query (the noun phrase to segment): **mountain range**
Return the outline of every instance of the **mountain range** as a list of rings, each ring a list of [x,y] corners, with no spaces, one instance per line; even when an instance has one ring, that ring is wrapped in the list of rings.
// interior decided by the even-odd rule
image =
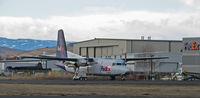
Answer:
[[[56,46],[57,42],[58,41],[52,40],[42,40],[26,39],[7,39],[9,38],[0,37],[0,47],[6,47],[3,49],[7,48],[11,48],[12,51],[12,49],[15,50],[32,50],[42,48],[44,48]],[[68,44],[72,42],[66,42]],[[1,49],[2,51],[2,48]]]
[[[22,50],[31,50],[41,48],[56,46],[56,41],[52,40],[42,40],[26,39],[11,39],[0,37],[0,46],[3,47],[15,49]]]

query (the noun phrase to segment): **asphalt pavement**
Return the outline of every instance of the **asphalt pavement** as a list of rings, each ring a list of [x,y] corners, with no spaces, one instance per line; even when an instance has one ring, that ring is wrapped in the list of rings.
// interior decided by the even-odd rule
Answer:
[[[107,85],[112,84],[122,84],[120,85],[128,84],[145,85],[200,85],[200,81],[171,81],[151,80],[136,80],[138,81],[130,80],[123,81],[117,80],[112,80],[114,81],[108,80],[90,80],[86,81],[64,80],[18,80],[0,79],[0,83],[17,84],[45,84],[49,85],[53,84],[60,85],[83,85],[103,84]],[[0,95],[0,98],[34,98],[153,98],[153,96],[119,96],[24,96],[16,95],[12,96],[8,95]],[[173,97],[170,98],[182,98],[184,97],[173,96]],[[164,96],[160,97],[156,97],[159,98],[169,98],[171,97],[167,97]],[[196,98],[191,96],[190,98]],[[187,98],[186,96],[185,98]]]
[[[14,96],[0,95],[0,98],[154,98],[154,97],[146,96],[129,96],[131,97],[127,96],[15,96],[17,95]],[[156,97],[157,98],[188,98],[186,97]],[[189,97],[192,98],[194,97]]]
[[[200,81],[172,81],[156,80],[136,80],[138,81],[130,80],[121,81],[119,80],[112,80],[114,81],[108,80],[90,80],[86,81],[72,80],[11,80],[7,79],[9,80],[2,79],[1,81],[0,79],[0,83],[4,83],[19,84],[48,84],[65,85],[76,85],[93,84],[133,84],[150,85],[200,85]]]

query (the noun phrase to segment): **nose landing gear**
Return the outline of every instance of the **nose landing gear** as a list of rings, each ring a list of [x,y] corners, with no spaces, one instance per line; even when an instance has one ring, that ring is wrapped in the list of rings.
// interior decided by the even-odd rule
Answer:
[[[80,72],[79,67],[75,69],[75,73],[73,79],[74,80],[86,80],[84,81],[88,80],[86,73],[83,71]]]

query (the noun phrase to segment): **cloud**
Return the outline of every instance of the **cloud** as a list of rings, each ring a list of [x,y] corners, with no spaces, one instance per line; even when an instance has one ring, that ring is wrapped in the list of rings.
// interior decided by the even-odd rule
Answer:
[[[200,1],[198,0],[179,0],[182,2],[186,4],[187,5],[199,5],[200,3]]]
[[[7,17],[3,16],[5,17],[0,17],[0,35],[1,37],[18,38],[27,38],[44,39],[54,39],[54,36],[53,37],[51,33],[56,32],[56,27],[55,29],[54,25],[47,23],[47,21],[46,20],[38,19],[34,19],[30,17]],[[49,38],[45,38],[45,36],[47,37]],[[52,34],[54,35],[56,34]]]
[[[178,0],[184,3],[185,5],[198,9],[200,9],[200,0]]]
[[[109,12],[113,13],[114,12],[118,12],[122,10],[120,9],[124,9],[122,7],[116,8],[107,6],[103,7],[91,6],[89,7],[84,8],[85,11],[92,12],[96,12],[94,13],[99,12],[97,13],[103,12],[101,13]]]
[[[67,40],[74,41],[78,41],[101,37],[112,38],[125,38],[136,39],[141,37],[139,36],[152,36],[153,39],[182,39],[182,37],[193,36],[200,36],[200,13],[185,12],[163,13],[159,12],[141,11],[127,11],[123,12],[106,14],[100,13],[102,14],[96,14],[77,16],[52,16],[45,19],[40,18],[24,17],[14,17],[0,16],[0,36],[4,37],[13,38],[24,38],[56,40],[57,34],[57,30],[62,28],[65,32],[65,36]]]

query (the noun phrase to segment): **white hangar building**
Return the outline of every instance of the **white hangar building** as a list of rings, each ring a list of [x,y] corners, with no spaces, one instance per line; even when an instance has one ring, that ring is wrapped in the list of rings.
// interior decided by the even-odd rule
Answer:
[[[150,38],[146,40],[142,39],[118,39],[100,38],[95,38],[95,39],[84,41],[78,42],[73,44],[73,53],[78,54],[82,56],[89,57],[110,57],[114,56],[115,59],[116,57],[117,56],[122,55],[125,53],[135,53],[154,52],[173,52],[178,53],[182,52],[182,46],[183,48],[182,41],[180,40],[151,40]]]
[[[80,55],[85,57],[110,58],[124,58],[125,56],[128,58],[135,57],[156,56],[166,56],[170,58],[171,59],[161,60],[153,60],[153,65],[150,65],[149,61],[136,61],[134,65],[135,66],[130,65],[132,71],[137,72],[146,72],[148,73],[153,70],[153,72],[175,73],[178,69],[180,66],[181,61],[182,63],[182,54],[183,44],[181,40],[152,40],[149,38],[145,40],[146,39],[120,39],[100,38],[95,38],[95,39],[78,42],[73,44],[73,52]]]

